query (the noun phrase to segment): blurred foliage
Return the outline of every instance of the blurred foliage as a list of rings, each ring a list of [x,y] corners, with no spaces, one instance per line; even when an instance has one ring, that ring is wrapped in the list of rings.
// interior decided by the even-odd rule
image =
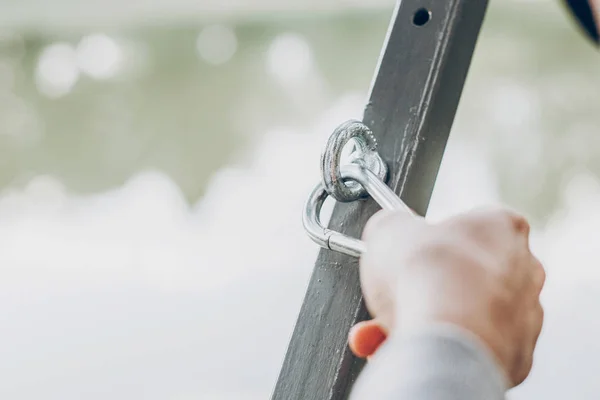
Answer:
[[[41,94],[36,84],[36,70],[43,49],[59,41],[74,45],[89,32],[53,33],[26,31],[5,32],[0,38],[0,187],[21,185],[37,174],[52,174],[63,180],[71,190],[82,192],[100,191],[120,184],[136,171],[149,168],[163,169],[180,185],[190,202],[200,198],[212,173],[221,166],[236,161],[255,138],[274,126],[289,125],[308,128],[318,111],[346,92],[360,91],[366,94],[389,19],[389,12],[313,17],[304,15],[262,20],[213,21],[234,27],[238,47],[230,61],[215,67],[198,56],[195,41],[205,25],[184,23],[177,26],[145,26],[113,28],[104,32],[121,43],[132,68],[109,79],[96,80],[82,74],[68,94],[54,99]],[[476,53],[452,136],[475,141],[488,153],[499,177],[501,193],[509,204],[528,210],[542,221],[558,204],[562,182],[578,167],[600,172],[599,97],[600,63],[597,55],[556,4],[495,2],[491,6]],[[295,32],[309,43],[317,74],[291,93],[268,72],[266,60],[271,42],[285,32]]]
[[[99,82],[83,76],[69,94],[58,99],[45,97],[38,92],[34,78],[36,63],[42,48],[58,40],[76,44],[82,35],[55,37],[32,35],[12,36],[2,49],[1,61],[14,77],[14,91],[4,87],[4,96],[16,113],[23,112],[28,115],[7,115],[4,124],[11,125],[10,119],[25,118],[27,126],[10,133],[10,126],[1,127],[0,144],[1,157],[0,186],[23,182],[40,173],[55,174],[64,179],[71,188],[78,191],[98,191],[123,182],[135,171],[150,167],[165,170],[179,183],[190,200],[197,199],[213,171],[229,161],[232,153],[248,144],[248,139],[274,125],[309,119],[319,106],[328,102],[342,91],[364,89],[368,84],[385,30],[387,15],[365,19],[332,19],[303,22],[277,23],[240,23],[234,27],[239,42],[236,54],[226,65],[214,66],[202,61],[197,55],[195,41],[202,26],[187,26],[172,28],[152,27],[116,32],[115,37],[124,37],[143,47],[147,65],[132,75]],[[296,105],[283,94],[264,66],[267,44],[279,34],[290,30],[302,33],[311,44],[315,59],[321,68],[330,89],[325,96],[312,104]],[[354,57],[354,51],[361,51],[360,58]]]

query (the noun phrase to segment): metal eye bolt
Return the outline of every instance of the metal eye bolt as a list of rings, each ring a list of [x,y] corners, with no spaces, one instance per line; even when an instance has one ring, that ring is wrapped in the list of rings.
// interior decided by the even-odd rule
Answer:
[[[361,164],[371,171],[382,181],[386,180],[388,170],[385,163],[377,152],[377,142],[371,130],[364,123],[354,120],[350,120],[337,127],[329,137],[321,156],[321,173],[325,190],[336,200],[342,202],[349,202],[367,197],[367,193],[363,187],[352,181],[345,181],[340,172],[340,167],[343,150],[350,141],[354,140],[356,146],[355,150],[351,155],[353,161]]]

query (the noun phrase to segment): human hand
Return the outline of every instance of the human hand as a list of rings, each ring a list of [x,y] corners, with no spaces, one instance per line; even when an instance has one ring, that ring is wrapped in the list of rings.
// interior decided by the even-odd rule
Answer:
[[[437,323],[450,323],[473,333],[487,346],[513,386],[520,384],[531,371],[534,348],[542,327],[543,313],[539,298],[545,279],[545,270],[529,249],[529,225],[523,217],[506,210],[477,210],[454,217],[437,224],[429,224],[404,212],[380,212],[369,221],[363,234],[368,250],[360,260],[361,285],[367,306],[374,320],[361,323],[354,327],[350,335],[350,348],[359,356],[371,356],[388,335],[402,336]]]

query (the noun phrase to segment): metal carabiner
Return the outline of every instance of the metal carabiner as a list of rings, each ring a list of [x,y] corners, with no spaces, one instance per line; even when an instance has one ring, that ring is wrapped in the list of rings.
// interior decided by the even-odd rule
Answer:
[[[312,192],[305,206],[303,217],[303,225],[310,238],[321,247],[342,253],[357,258],[366,252],[366,246],[363,241],[323,227],[320,221],[320,215],[321,209],[328,195],[323,183],[319,183]],[[377,175],[365,167],[359,164],[352,163],[341,167],[341,175],[344,180],[352,180],[359,183],[384,210],[396,210],[403,209],[413,215],[414,213]]]

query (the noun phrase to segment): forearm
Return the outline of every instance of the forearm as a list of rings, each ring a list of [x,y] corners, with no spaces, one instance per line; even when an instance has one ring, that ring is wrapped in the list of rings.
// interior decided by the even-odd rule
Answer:
[[[491,355],[483,345],[466,333],[444,325],[439,325],[404,338],[390,337],[367,367],[361,376],[351,397],[354,400],[503,400],[506,389],[504,377]]]

